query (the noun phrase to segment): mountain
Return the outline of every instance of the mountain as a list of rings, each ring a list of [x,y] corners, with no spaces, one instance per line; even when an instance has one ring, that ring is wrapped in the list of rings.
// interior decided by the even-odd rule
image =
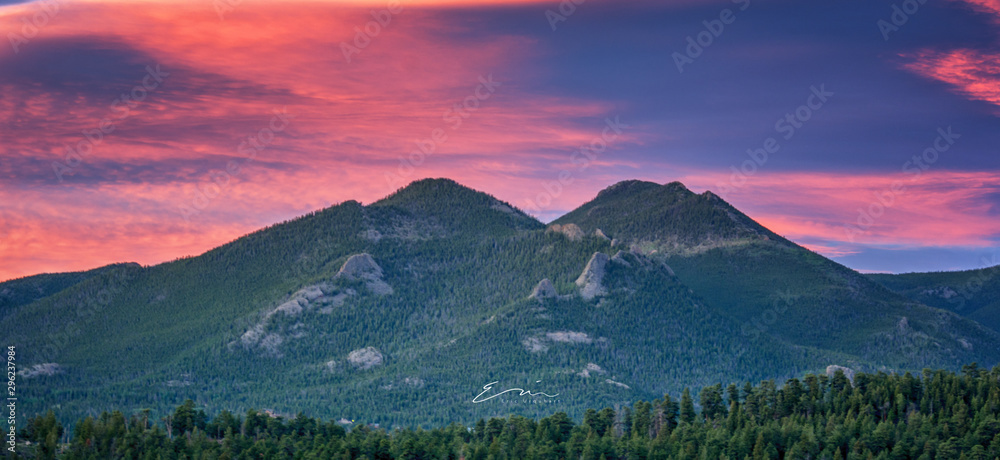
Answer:
[[[599,228],[606,234],[612,235],[646,253],[675,254],[688,254],[702,252],[715,248],[737,246],[761,240],[772,240],[785,245],[793,245],[754,221],[712,193],[694,194],[678,181],[662,185],[650,182],[632,180],[620,182],[603,190],[592,200],[554,221],[554,224],[576,223],[582,230],[591,232]]]
[[[913,273],[899,274],[869,274],[869,278],[891,290],[914,301],[959,314],[994,330],[1000,332],[1000,276],[1000,264],[981,269],[953,272]]]
[[[9,314],[16,308],[55,294],[98,275],[102,274],[120,267],[121,263],[86,271],[50,274],[42,274],[20,278],[0,283],[0,316]]]
[[[676,273],[679,280],[700,295],[718,313],[740,320],[743,333],[752,336],[767,332],[792,343],[844,353],[854,357],[853,364],[878,363],[890,370],[945,366],[974,361],[982,353],[995,357],[998,349],[995,332],[951,312],[929,307],[899,295],[858,273],[799,246],[771,232],[712,193],[695,194],[676,182],[664,185],[630,180],[607,188],[594,199],[552,223],[563,226],[571,223],[585,233],[599,230],[636,251],[667,263]],[[928,348],[936,349],[936,353],[926,354]]]
[[[515,413],[533,417],[563,410],[578,418],[586,408],[680,394],[683,386],[787,378],[841,364],[857,369],[919,369],[926,366],[953,368],[967,362],[997,363],[1000,335],[968,319],[912,301],[772,233],[712,194],[695,195],[678,183],[664,185],[630,181],[610,187],[593,200],[548,226],[495,198],[446,179],[420,180],[369,206],[352,200],[245,236],[201,255],[150,267],[116,265],[15,309],[0,319],[0,330],[18,350],[24,414],[53,409],[69,422],[95,408],[131,411],[147,408],[162,416],[189,397],[210,413],[262,408],[287,416],[303,410],[310,416],[394,425],[437,424]],[[0,293],[17,285],[0,282]]]

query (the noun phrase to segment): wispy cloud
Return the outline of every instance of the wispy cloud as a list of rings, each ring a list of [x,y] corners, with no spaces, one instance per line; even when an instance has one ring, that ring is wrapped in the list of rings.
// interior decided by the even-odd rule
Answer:
[[[0,279],[39,272],[82,269],[116,261],[154,263],[199,253],[258,228],[347,199],[377,200],[399,186],[384,179],[437,128],[448,136],[406,179],[448,176],[524,207],[565,169],[573,178],[538,216],[546,220],[575,207],[618,179],[644,178],[665,182],[679,179],[704,190],[728,179],[727,165],[772,132],[775,119],[802,103],[802,89],[821,81],[836,83],[837,100],[770,160],[733,203],[778,231],[831,256],[857,250],[841,240],[842,226],[891,175],[876,174],[925,142],[917,133],[955,118],[969,126],[962,151],[951,154],[854,245],[900,241],[915,245],[985,245],[996,238],[996,153],[984,147],[996,139],[996,113],[951,104],[966,99],[999,105],[997,50],[963,43],[960,47],[900,47],[905,71],[870,52],[871,30],[844,37],[863,8],[873,8],[872,18],[885,12],[860,1],[835,11],[845,17],[804,27],[802,9],[825,14],[830,6],[766,1],[747,11],[697,66],[679,76],[669,57],[675,46],[731,1],[636,1],[584,4],[553,34],[545,15],[558,1],[411,1],[348,63],[340,50],[372,19],[371,10],[389,5],[382,0],[273,3],[243,0],[220,20],[212,1],[69,1],[17,50],[0,42]],[[114,102],[141,82],[148,66],[158,66],[170,75],[59,181],[52,164],[67,161],[67,149],[114,112]],[[231,162],[246,157],[240,146],[267,124],[277,108],[296,116],[198,215],[186,220],[180,211]],[[571,154],[598,137],[606,117],[619,115],[631,127],[585,170],[572,163]],[[459,125],[445,115],[472,94],[487,74],[502,85]],[[0,6],[0,32],[17,31],[41,8],[39,2]],[[979,0],[950,13],[968,16],[995,15],[996,1]],[[913,74],[947,84],[931,90]]]
[[[994,105],[1000,107],[1000,53],[971,49],[957,49],[945,51],[924,51],[911,58],[912,62],[906,64],[906,68],[921,75],[941,81],[950,85],[959,93],[974,100],[984,101]]]

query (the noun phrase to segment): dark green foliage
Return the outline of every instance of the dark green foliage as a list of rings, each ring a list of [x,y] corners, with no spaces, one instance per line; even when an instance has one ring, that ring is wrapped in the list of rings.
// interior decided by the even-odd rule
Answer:
[[[171,433],[181,434],[193,432],[197,430],[205,431],[207,416],[203,410],[195,410],[195,405],[193,401],[189,399],[178,407],[172,415],[167,418],[167,425]],[[221,416],[223,419],[221,423],[231,422],[224,412]]]
[[[721,383],[716,385],[705,387],[700,392],[700,403],[702,410],[702,414],[706,421],[710,422],[726,415],[726,407],[723,401],[722,394]]]
[[[934,307],[952,311],[977,322],[1000,333],[1000,275],[1000,267],[995,259],[984,258],[983,262],[992,266],[983,269],[954,272],[910,273],[896,275],[884,274],[871,274],[866,276],[891,290],[918,302]]]
[[[13,312],[15,308],[29,304],[35,301],[58,293],[88,279],[126,265],[139,266],[136,264],[115,264],[87,271],[52,274],[41,274],[7,281],[0,283],[0,318]]]
[[[755,222],[710,192],[699,195],[693,193],[678,182],[661,185],[655,183],[639,181],[623,181],[600,192],[596,198],[553,222],[557,224],[575,223],[588,232],[598,228],[613,238],[623,238],[627,241],[647,248],[669,253],[686,252],[697,246],[713,246],[739,240],[774,240],[791,244]]]
[[[863,367],[865,362],[876,362],[891,369],[914,369],[952,366],[958,362],[981,361],[995,363],[999,358],[1000,335],[977,324],[912,301],[890,291],[858,273],[803,248],[771,232],[710,192],[695,194],[676,182],[661,186],[650,182],[626,181],[604,190],[593,200],[555,221],[561,224],[575,223],[586,233],[599,228],[608,235],[670,265],[679,281],[691,288],[718,314],[735,318],[740,324],[740,333],[747,336],[770,335],[793,344],[844,353],[852,365]],[[980,300],[1000,297],[1000,284],[994,283],[980,289]]]
[[[683,391],[680,404],[680,410],[679,414],[681,422],[690,423],[694,423],[696,414],[693,401],[689,389],[685,388]]]
[[[433,428],[392,430],[366,425],[355,425],[348,431],[336,422],[324,422],[299,415],[290,419],[250,411],[243,422],[233,426],[233,414],[223,413],[207,423],[208,427],[227,426],[222,435],[195,427],[182,433],[148,425],[142,413],[127,418],[118,411],[78,421],[68,444],[18,444],[19,454],[28,458],[51,458],[56,448],[60,459],[292,459],[553,459],[671,459],[694,458],[717,459],[910,459],[992,459],[1000,455],[1000,366],[988,371],[970,364],[962,374],[925,370],[919,378],[908,374],[857,374],[854,384],[841,385],[842,374],[829,383],[825,377],[806,374],[803,380],[791,379],[778,389],[772,380],[746,388],[746,408],[707,414],[704,406],[700,418],[689,413],[691,399],[687,392],[681,398],[683,424],[668,423],[654,429],[662,414],[662,403],[639,401],[630,406],[586,410],[578,426],[562,411],[537,420],[514,415],[477,421],[473,428],[454,423]],[[51,414],[33,422],[26,438],[35,439],[44,432],[57,433],[62,431]],[[719,405],[720,384],[701,394],[708,405]],[[173,413],[197,413],[202,410],[186,402]],[[621,426],[627,421],[632,422],[628,430]]]
[[[20,413],[33,416],[53,409],[64,424],[79,419],[95,406],[129,411],[144,408],[143,421],[157,423],[164,437],[205,435],[265,452],[281,452],[283,440],[256,439],[275,429],[267,413],[350,420],[392,427],[436,426],[517,415],[535,419],[559,410],[580,421],[590,407],[617,407],[692,387],[691,405],[700,400],[709,419],[721,427],[737,398],[741,414],[789,413],[796,400],[819,391],[806,381],[794,395],[742,393],[723,402],[720,383],[732,378],[781,381],[839,363],[857,369],[918,369],[929,362],[951,369],[960,362],[997,362],[997,335],[933,309],[904,300],[855,273],[778,238],[711,194],[694,195],[678,184],[625,183],[601,193],[597,200],[568,216],[606,219],[578,240],[545,229],[544,225],[494,198],[446,180],[424,180],[366,207],[352,200],[248,235],[205,254],[151,267],[115,266],[0,317],[0,332],[17,348],[21,369],[45,363],[58,363],[60,373],[21,378]],[[598,434],[667,436],[694,412],[668,396],[641,410],[594,413],[588,425]],[[361,281],[335,277],[346,259],[367,252],[381,268],[392,294],[376,295]],[[275,310],[304,288],[320,286],[355,294],[339,304],[287,314]],[[603,279],[607,294],[585,301],[574,283],[595,251],[614,256]],[[546,403],[508,393],[507,397],[472,405],[471,400],[491,381],[502,389],[518,388],[560,394]],[[244,346],[240,338],[266,318],[276,339],[271,350]],[[560,446],[599,456],[610,447],[562,433]],[[375,346],[384,362],[367,370],[349,362],[351,352]],[[781,289],[795,289],[799,299],[780,313],[781,323],[766,323]],[[533,287],[544,278],[551,280],[560,298],[528,299]],[[630,252],[628,243],[675,250],[669,260],[640,247]],[[596,227],[623,241],[616,245],[592,232]],[[651,238],[626,239],[625,230],[650,232]],[[492,441],[469,456],[490,456]],[[618,204],[615,195],[635,200]],[[416,439],[403,450],[419,449]],[[304,424],[296,432],[315,431]],[[905,315],[908,328],[897,326]],[[209,421],[202,414],[221,414]]]
[[[58,421],[53,411],[48,411],[44,416],[40,415],[33,417],[28,420],[27,426],[21,434],[24,439],[36,445],[34,452],[41,459],[54,459],[64,432],[64,428]]]
[[[544,227],[541,223],[519,210],[488,195],[464,187],[449,179],[429,179],[415,182],[387,197],[372,204],[372,207],[385,207],[403,211],[405,217],[424,218],[431,215],[431,224],[443,226],[447,232],[463,232],[480,237],[484,235],[496,236],[509,235],[521,230],[539,229]]]

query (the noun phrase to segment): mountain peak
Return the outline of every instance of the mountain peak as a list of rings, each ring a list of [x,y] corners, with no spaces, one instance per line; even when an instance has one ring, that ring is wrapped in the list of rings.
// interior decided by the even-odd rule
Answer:
[[[673,196],[677,198],[685,198],[694,195],[684,184],[678,181],[670,182],[662,185],[654,182],[638,180],[625,180],[614,184],[606,188],[598,193],[597,198],[607,199],[612,197],[619,198],[623,198],[648,193],[654,193]]]
[[[680,193],[687,194],[693,194],[682,182],[678,181],[674,181],[663,185],[664,189]]]
[[[712,247],[746,239],[781,239],[714,194],[707,192],[697,195],[679,181],[670,182],[663,185],[645,181],[630,180],[620,182],[602,191],[592,200],[553,222],[553,224],[576,224],[587,233],[599,228],[613,238],[632,243],[654,244],[659,250],[669,252],[683,252],[696,248]]]
[[[623,180],[605,188],[598,193],[598,197],[604,197],[628,195],[639,193],[660,187],[660,185],[653,182],[638,180]]]
[[[443,204],[450,204],[466,206],[475,205],[491,205],[500,201],[487,194],[462,185],[453,180],[444,178],[430,178],[415,181],[403,187],[386,197],[372,204],[372,206],[397,206],[413,210],[435,208]]]
[[[475,190],[450,179],[436,178],[417,180],[386,197],[372,204],[370,208],[397,208],[407,211],[416,217],[437,219],[441,223],[450,222],[455,225],[463,227],[468,226],[497,229],[502,228],[514,229],[531,228],[542,228],[543,224],[515,207],[486,193]]]
[[[444,178],[427,178],[414,181],[407,185],[397,190],[388,196],[374,203],[376,205],[387,202],[400,202],[423,199],[429,196],[434,196],[438,197],[443,196],[469,195],[482,193],[460,184],[452,179]]]

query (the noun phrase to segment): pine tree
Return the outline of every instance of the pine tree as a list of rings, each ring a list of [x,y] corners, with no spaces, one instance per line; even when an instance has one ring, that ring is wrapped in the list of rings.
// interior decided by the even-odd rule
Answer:
[[[683,391],[680,406],[680,421],[689,424],[694,422],[696,415],[692,397],[691,396],[689,388],[685,388]]]
[[[721,384],[715,385],[703,388],[700,393],[700,403],[702,407],[702,415],[706,421],[711,421],[719,417],[723,417],[726,413],[726,409],[723,402]]]

